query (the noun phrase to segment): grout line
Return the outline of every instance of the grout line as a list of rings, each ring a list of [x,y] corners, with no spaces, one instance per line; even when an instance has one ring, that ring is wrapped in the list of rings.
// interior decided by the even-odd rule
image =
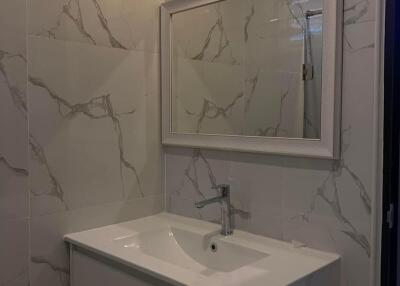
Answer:
[[[28,85],[29,65],[30,54],[29,47],[29,13],[30,6],[28,0],[25,0],[25,34],[26,56],[26,77],[25,81],[26,87],[27,112],[26,116],[27,118],[27,130],[28,134],[27,135],[27,156],[28,170],[27,187],[28,213],[28,221],[27,219],[28,227],[28,238],[27,236],[28,244],[28,262],[27,260],[28,268],[28,285],[31,285],[32,270],[30,261],[32,253],[31,244],[31,237],[32,239],[31,230],[31,196],[30,189],[31,185],[30,154],[29,138],[30,128],[29,112],[30,100]]]

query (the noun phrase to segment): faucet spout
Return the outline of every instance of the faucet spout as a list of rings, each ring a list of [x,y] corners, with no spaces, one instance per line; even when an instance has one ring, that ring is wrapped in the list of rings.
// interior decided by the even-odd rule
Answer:
[[[195,202],[195,206],[198,208],[202,208],[210,204],[216,203],[220,203],[221,207],[221,234],[227,236],[233,233],[232,221],[232,217],[230,201],[230,185],[217,185],[217,189],[221,195],[219,196],[201,201]]]
[[[202,201],[199,201],[195,202],[195,206],[198,208],[202,208],[206,206],[207,205],[214,203],[221,203],[222,197],[220,196],[212,198],[209,199],[206,199]]]

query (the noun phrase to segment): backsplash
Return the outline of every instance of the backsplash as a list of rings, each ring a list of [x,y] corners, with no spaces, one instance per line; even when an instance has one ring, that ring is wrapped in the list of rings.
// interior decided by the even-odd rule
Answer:
[[[344,34],[344,47],[342,113],[342,159],[336,162],[322,160],[227,152],[170,148],[166,148],[166,176],[167,210],[174,213],[217,222],[220,218],[218,206],[208,206],[200,210],[194,208],[194,201],[216,195],[210,187],[226,182],[232,186],[232,201],[235,211],[236,228],[288,241],[299,241],[311,247],[339,253],[342,257],[342,286],[375,285],[372,276],[366,273],[373,273],[375,246],[373,242],[372,226],[375,215],[374,197],[376,190],[374,178],[377,171],[375,153],[376,133],[373,115],[376,111],[376,104],[374,80],[376,75],[375,59],[375,1],[345,1]]]

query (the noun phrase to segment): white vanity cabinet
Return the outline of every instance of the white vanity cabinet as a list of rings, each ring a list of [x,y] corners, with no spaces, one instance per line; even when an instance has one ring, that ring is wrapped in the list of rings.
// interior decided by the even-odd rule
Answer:
[[[73,286],[172,286],[170,284],[138,271],[119,263],[84,249],[78,247],[71,244],[70,247],[70,285]]]
[[[85,231],[65,235],[65,240],[70,246],[71,286],[172,286],[293,286],[340,286],[340,258],[337,254],[323,252],[305,247],[299,247],[293,244],[236,230],[232,235],[226,236],[221,235],[219,225],[165,213]]]

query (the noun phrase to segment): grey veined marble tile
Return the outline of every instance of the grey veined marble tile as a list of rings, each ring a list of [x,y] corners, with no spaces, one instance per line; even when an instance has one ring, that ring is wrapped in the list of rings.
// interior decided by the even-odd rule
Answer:
[[[31,247],[30,268],[31,278],[30,285],[35,286],[49,285],[60,286],[68,286],[69,278],[69,260],[68,249],[63,240],[63,235],[67,233],[75,232],[134,219],[154,214],[162,211],[164,195],[161,194],[149,197],[134,199],[128,202],[121,202],[105,204],[97,206],[89,207],[37,217],[31,218]]]
[[[344,0],[344,25],[350,25],[362,22],[370,21],[375,19],[377,1],[381,0]]]
[[[18,0],[14,1],[7,0],[1,2],[0,7],[0,139],[0,219],[12,219],[26,217],[28,214],[28,173],[27,134],[28,130],[27,113],[26,82],[27,75],[25,21],[25,1]]]
[[[7,220],[0,220],[0,227],[1,231],[0,242],[0,284],[6,286],[24,286],[29,285],[28,270],[29,249],[28,232],[28,218],[23,219]]]
[[[29,28],[30,34],[62,40],[76,41],[92,45],[105,46],[121,49],[128,49],[154,51],[158,51],[159,27],[159,6],[162,0],[135,1],[123,0],[110,1],[101,0],[30,0],[29,19],[30,17]]]
[[[157,54],[92,46],[79,43],[57,41],[50,39],[31,37],[30,44],[32,49],[31,54],[29,78],[30,106],[31,193],[32,211],[33,215],[38,215],[104,203],[128,200],[137,197],[142,197],[161,192],[160,183],[160,147],[158,111],[159,101],[157,62]]]

